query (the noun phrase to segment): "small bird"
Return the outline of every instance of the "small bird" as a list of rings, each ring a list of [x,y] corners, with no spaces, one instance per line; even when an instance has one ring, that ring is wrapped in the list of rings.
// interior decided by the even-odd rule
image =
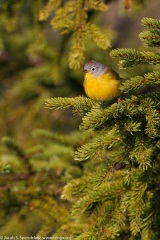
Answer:
[[[84,71],[83,71],[85,75],[84,84],[84,88],[87,96],[93,100],[102,101],[108,100],[119,95],[120,94],[120,90],[119,88],[121,83],[121,79],[117,73],[111,68],[106,65],[96,61],[92,60],[86,63],[84,67]]]

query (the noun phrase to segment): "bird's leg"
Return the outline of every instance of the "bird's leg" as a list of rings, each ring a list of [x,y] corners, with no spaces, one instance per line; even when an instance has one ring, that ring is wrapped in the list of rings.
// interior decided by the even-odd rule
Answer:
[[[101,108],[104,109],[105,107],[105,101],[99,101]]]
[[[122,100],[119,96],[118,98],[118,104],[122,104],[123,101]]]

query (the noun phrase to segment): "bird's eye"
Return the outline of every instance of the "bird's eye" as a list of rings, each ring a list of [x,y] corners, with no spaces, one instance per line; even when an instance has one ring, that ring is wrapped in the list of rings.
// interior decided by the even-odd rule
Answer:
[[[96,69],[97,68],[93,67],[90,69],[94,72]]]

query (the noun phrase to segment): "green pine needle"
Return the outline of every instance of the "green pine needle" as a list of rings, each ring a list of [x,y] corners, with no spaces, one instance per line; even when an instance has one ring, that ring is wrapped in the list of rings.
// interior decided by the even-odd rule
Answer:
[[[131,91],[136,90],[142,87],[144,87],[148,85],[160,84],[160,71],[153,71],[148,73],[143,76],[139,76],[133,77],[131,79],[123,81],[120,87],[120,88],[123,93],[127,93]]]
[[[95,139],[87,143],[81,147],[75,152],[75,157],[73,158],[77,161],[84,161],[90,159],[94,159],[98,160],[99,159],[103,156],[106,151],[107,148],[108,150],[115,146],[116,146],[122,141],[114,128],[113,130],[109,132],[106,135],[106,133],[94,138]]]
[[[68,108],[72,107],[74,111],[74,113],[77,113],[82,114],[86,111],[91,109],[95,103],[95,101],[85,97],[83,97],[79,96],[81,97],[69,98],[61,98],[63,97],[53,98],[47,99],[45,105],[47,108],[54,109],[61,109]]]
[[[144,18],[141,20],[142,25],[146,27],[149,27],[155,29],[155,28],[160,29],[160,20],[151,18],[146,18],[148,17]]]

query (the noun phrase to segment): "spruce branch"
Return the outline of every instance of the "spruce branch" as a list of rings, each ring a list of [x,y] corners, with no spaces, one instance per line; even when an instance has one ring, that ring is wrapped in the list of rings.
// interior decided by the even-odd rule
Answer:
[[[149,27],[155,29],[156,28],[160,30],[160,20],[151,18],[146,18],[148,17],[144,18],[141,20],[141,24],[146,27]]]
[[[82,0],[84,3],[84,7],[86,10],[93,9],[101,11],[105,11],[108,10],[108,6],[103,2],[98,0],[94,1],[96,0]]]
[[[158,53],[148,52],[150,51],[142,52],[138,52],[137,50],[133,49],[124,48],[122,49],[116,49],[111,51],[110,53],[111,57],[116,57],[120,59],[119,63],[119,67],[123,69],[135,66],[140,64],[141,63],[146,63],[155,65],[160,64],[160,56]]]
[[[157,109],[156,108],[155,103],[152,99],[148,98],[144,98],[146,99],[141,100],[141,102],[143,106],[143,111],[145,114],[145,118],[147,122],[145,129],[146,133],[149,137],[154,138],[158,135],[159,130],[160,126],[160,116],[159,111],[160,109],[160,104],[159,106],[159,110]]]
[[[52,232],[53,222],[54,224],[56,223],[60,224],[64,223],[64,225],[69,217],[69,214],[66,208],[56,203],[55,199],[53,197],[45,195],[46,196],[41,196],[41,198],[33,199],[31,203],[34,207],[39,213],[44,222],[43,225],[43,226],[40,230],[37,235],[38,237],[42,237],[46,236],[46,233],[49,234],[53,233]],[[63,216],[63,221],[61,217],[61,216]],[[65,217],[65,221],[64,219]]]
[[[51,24],[55,29],[63,31],[61,32],[63,33],[69,33],[74,31],[85,25],[87,19],[87,15],[83,8],[82,7],[82,1],[78,0],[76,5],[75,2],[72,0],[70,0],[66,2],[63,7],[57,9],[56,14],[56,16],[51,20]]]
[[[9,137],[3,137],[2,139],[2,143],[5,144],[8,149],[12,151],[22,160],[24,165],[28,170],[30,172],[32,172],[31,165],[29,163],[29,159],[27,155],[26,155],[24,150],[14,141],[15,140]]]
[[[47,4],[45,4],[47,5],[43,7],[43,10],[42,8],[39,14],[39,20],[42,21],[47,20],[52,11],[56,9],[60,6],[61,0],[49,0]]]
[[[25,154],[23,149],[19,147],[19,145],[12,139],[8,137],[3,137],[2,139],[2,143],[6,145],[8,149],[9,148],[12,152],[13,150],[19,158],[26,158]]]
[[[3,184],[6,185],[9,189],[13,186],[9,184],[12,182],[17,182],[26,180],[30,178],[31,176],[31,174],[27,173],[22,173],[18,174],[14,174],[0,175],[0,181],[2,186]],[[7,184],[8,182],[8,186]]]
[[[101,184],[106,182],[106,181],[114,176],[116,178],[115,174],[113,172],[114,167],[114,163],[107,162],[107,165],[106,163],[104,164],[102,163],[103,168],[101,168],[95,172],[89,173],[86,174],[88,175],[83,175],[83,176],[77,179],[77,178],[72,180],[64,186],[63,191],[61,197],[62,199],[67,200],[71,202],[75,202],[79,197],[82,197],[88,194],[88,192],[91,192],[94,186],[95,187],[96,185],[97,189]]]
[[[110,47],[110,42],[107,36],[103,35],[99,28],[94,24],[90,23],[88,23],[87,26],[87,35],[96,43],[98,47],[105,50],[109,47]]]
[[[107,183],[105,183],[100,186],[99,186],[85,196],[81,198],[77,201],[75,203],[72,210],[74,214],[81,212],[81,214],[87,215],[88,216],[94,213],[97,207],[98,209],[104,202],[109,201],[114,201],[116,198],[117,200],[121,198],[121,194],[126,190],[123,187],[123,182],[118,180],[114,182],[115,183],[110,185]]]
[[[135,161],[139,164],[139,168],[143,170],[141,171],[144,171],[148,169],[148,167],[151,167],[151,159],[153,151],[153,149],[149,142],[146,142],[144,138],[139,136],[138,135],[135,139],[135,142],[134,147],[130,153],[130,156],[131,160]]]
[[[144,52],[140,52],[141,54],[141,60],[142,58],[141,62],[142,62],[155,65],[159,65],[160,63],[160,54],[152,52],[146,51]]]
[[[141,52],[137,51],[134,49],[129,49],[125,48],[123,49],[116,49],[111,51],[110,54],[113,57],[117,57],[121,60],[119,60],[119,64],[120,68],[126,68],[135,66],[140,64],[141,63],[146,63],[155,65],[160,64],[160,54],[147,51]],[[142,25],[147,26],[152,28],[152,30],[150,31],[145,31],[141,33],[140,34],[139,36],[143,42],[150,46],[159,47],[160,43],[160,21],[156,19],[148,18],[144,18],[142,21]]]
[[[69,98],[63,98],[59,97],[57,98],[53,98],[47,99],[45,105],[47,108],[54,109],[61,109],[68,108],[72,107],[75,114],[76,113],[82,114],[86,111],[90,110],[93,106],[95,103],[95,101],[85,97],[83,97],[79,96],[81,97]]]
[[[122,124],[126,121],[126,117],[136,116],[140,113],[137,104],[139,104],[139,98],[135,96],[131,96],[133,97],[123,100],[123,104],[117,103],[115,103],[105,109],[101,109],[99,105],[94,105],[92,109],[83,117],[82,122],[80,126],[80,129],[84,131],[84,130],[93,129],[91,130],[109,129],[117,127],[118,129],[121,125],[120,126],[121,121],[119,120],[122,120]],[[120,118],[118,117],[121,116]]]
[[[120,235],[119,232],[121,230],[119,226],[117,224],[113,224],[111,221],[111,224],[107,224],[109,221],[109,219],[105,216],[102,218],[98,218],[96,219],[97,225],[89,229],[90,230],[86,232],[77,237],[76,240],[87,240],[94,239],[103,240],[110,239],[114,239]],[[105,224],[105,219],[107,223]],[[99,224],[101,226],[98,226],[98,222]],[[106,214],[107,216],[107,211]]]
[[[88,231],[84,233],[83,233],[75,238],[77,239],[75,240],[85,240],[83,239],[87,240],[90,240],[95,238],[95,231],[94,233],[91,229],[90,231]],[[99,240],[101,240],[100,237]]]
[[[73,158],[77,161],[84,161],[90,158],[95,159],[102,157],[104,153],[106,150],[118,145],[121,141],[121,140],[115,129],[112,129],[111,131],[106,134],[107,133],[102,133],[100,136],[96,137],[90,142],[86,144],[81,147],[75,152],[75,157]]]
[[[149,211],[145,211],[146,217],[143,217],[142,226],[142,238],[144,239],[148,239],[152,238],[150,239],[155,239],[153,236],[153,232],[151,228],[153,220],[153,215],[151,211],[150,212],[151,208]]]
[[[92,108],[90,112],[89,112],[83,117],[82,122],[80,126],[80,130],[84,131],[89,129],[93,130],[100,129],[100,128],[107,119],[107,117],[108,111],[104,109],[104,110],[101,109],[99,104],[97,104],[99,103],[95,104]]]
[[[80,64],[84,59],[85,46],[87,38],[87,34],[85,30],[84,29],[85,24],[83,27],[81,26],[77,29],[73,35],[72,44],[72,46],[69,53],[69,57],[68,60],[70,68],[78,69],[80,68]]]
[[[44,129],[37,129],[32,132],[33,136],[37,138],[47,139],[53,141],[57,141],[61,143],[62,144],[69,146],[74,146],[72,147],[79,146],[83,141],[83,143],[85,142],[93,136],[94,136],[94,133],[90,131],[86,131],[85,133],[81,133],[78,131],[76,131],[69,135],[67,134],[60,134],[52,131],[48,131]]]
[[[93,180],[95,176],[94,175],[94,174],[89,173],[87,176],[85,175],[80,178],[71,180],[71,181],[64,186],[63,191],[61,197],[63,200],[67,200],[71,202],[75,202],[79,197],[82,197],[86,195],[92,189],[94,185]]]
[[[146,183],[139,182],[135,182],[133,186],[132,185],[132,189],[128,194],[130,195],[128,196],[130,199],[130,203],[128,208],[130,221],[131,226],[131,230],[134,236],[135,235],[141,232],[142,219],[143,212],[146,206],[145,205],[145,201],[147,200],[146,195],[147,187],[148,187]]]
[[[120,234],[121,229],[123,229],[123,227],[126,227],[126,218],[125,213],[120,211],[120,203],[117,198],[114,202],[114,206],[113,210],[109,213],[109,216],[105,216],[109,218],[105,220],[107,220],[106,223],[102,223],[105,225],[102,225],[104,229],[104,233],[106,233],[106,237],[109,238],[114,238],[119,236]],[[101,226],[100,230],[102,228]]]
[[[136,90],[142,87],[149,85],[160,84],[160,71],[153,71],[148,73],[143,76],[139,76],[133,77],[131,79],[123,81],[120,87],[120,88],[123,93],[127,93],[131,91]]]
[[[76,5],[74,0],[68,0],[63,6],[58,8],[56,11],[55,17],[51,20],[51,23],[54,28],[60,30],[62,30],[63,33],[68,33],[76,30],[77,29],[78,29],[86,24],[88,19],[87,11],[91,9],[94,9],[100,11],[105,11],[108,9],[106,4],[103,3],[98,0],[93,1],[93,0],[88,1],[84,0],[77,0]]]
[[[159,47],[160,45],[160,30],[155,30],[153,31],[144,31],[139,34],[140,39],[147,45],[151,47]]]
[[[39,145],[36,145],[26,150],[26,153],[29,158],[30,158],[34,157],[35,159],[35,157],[38,158],[43,155],[45,147],[44,149],[44,146],[41,144],[37,144]]]
[[[71,47],[69,51],[69,64],[70,68],[74,68],[75,69],[80,68],[81,63],[84,58],[84,53],[86,49],[86,43],[89,38],[92,38],[99,47],[103,49],[107,49],[110,45],[109,39],[107,35],[103,34],[99,27],[91,23],[88,17],[88,10],[95,11],[106,11],[108,8],[106,4],[98,0],[77,0],[75,5],[75,0],[71,0],[65,1],[62,5],[60,0],[56,1],[54,0],[50,0],[46,6],[41,10],[39,18],[42,21],[46,20],[51,14],[54,9],[56,15],[52,18],[51,23],[52,27],[57,30],[60,30],[62,34],[71,34]]]
[[[115,57],[122,59],[119,62],[119,67],[121,68],[125,68],[132,67],[138,65],[141,61],[141,56],[139,52],[133,49],[129,49],[125,48],[127,49],[115,49],[110,52],[110,56],[114,58]]]
[[[131,135],[135,134],[136,132],[140,132],[141,130],[140,126],[141,128],[141,122],[135,120],[127,119],[124,124],[124,127],[125,131],[129,132]]]

